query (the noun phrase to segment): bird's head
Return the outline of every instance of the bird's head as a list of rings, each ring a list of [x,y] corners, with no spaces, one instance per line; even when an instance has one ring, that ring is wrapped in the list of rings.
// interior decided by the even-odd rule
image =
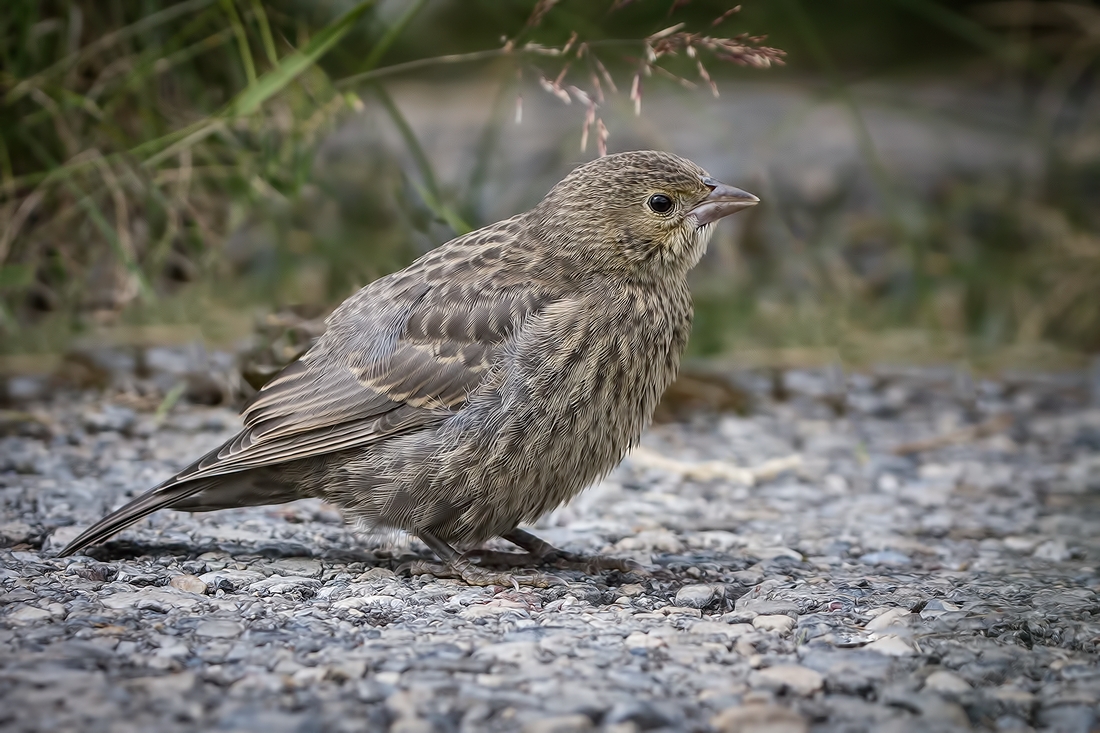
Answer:
[[[604,156],[578,167],[551,190],[529,214],[531,224],[538,228],[540,237],[551,242],[559,253],[594,267],[606,265],[642,273],[661,274],[671,271],[686,272],[700,260],[716,220],[758,203],[758,197],[711,178],[706,171],[690,161],[668,153],[652,151],[634,151]]]

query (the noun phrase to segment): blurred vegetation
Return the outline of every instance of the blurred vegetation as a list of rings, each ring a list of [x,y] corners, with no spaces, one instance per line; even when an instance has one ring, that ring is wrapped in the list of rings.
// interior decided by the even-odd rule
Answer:
[[[868,207],[844,187],[819,200],[805,200],[776,182],[761,181],[771,205],[754,213],[731,246],[734,266],[700,283],[696,353],[800,347],[831,348],[849,359],[900,334],[899,359],[945,344],[948,355],[1051,344],[1074,353],[1100,350],[1100,10],[1085,2],[952,2],[941,0],[754,0],[712,27],[733,2],[653,0],[509,0],[182,0],[9,0],[0,26],[0,353],[61,350],[72,333],[106,323],[202,323],[212,338],[257,304],[303,306],[310,316],[452,235],[489,222],[484,196],[499,148],[499,127],[518,113],[513,100],[527,85],[574,100],[592,151],[603,144],[603,94],[631,105],[647,90],[692,79],[704,104],[708,74],[718,83],[741,78],[801,84],[848,108],[876,187]],[[1017,175],[968,173],[942,181],[929,196],[882,170],[852,90],[872,80],[928,78],[970,79],[1024,97],[1029,119],[1020,121],[1041,154]],[[443,84],[490,76],[501,89],[462,180],[445,180],[388,88],[414,78]],[[404,147],[341,143],[341,124],[363,114],[381,116],[399,133]]]

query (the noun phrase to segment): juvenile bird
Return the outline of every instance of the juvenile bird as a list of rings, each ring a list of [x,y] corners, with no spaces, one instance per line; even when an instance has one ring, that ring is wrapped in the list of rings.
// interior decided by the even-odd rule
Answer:
[[[512,583],[513,576],[487,569],[486,560],[517,566],[550,562],[593,569],[630,567],[622,560],[577,555],[559,550],[520,528],[565,502],[612,469],[637,442],[663,392],[675,376],[690,331],[693,309],[685,276],[701,258],[716,220],[759,202],[755,196],[719,182],[688,160],[663,152],[637,151],[605,156],[577,167],[531,210],[451,240],[400,271],[377,280],[343,302],[327,320],[327,330],[310,350],[267,383],[243,409],[243,431],[171,478],[88,528],[61,552],[66,556],[100,541],[160,508],[196,511],[281,503],[314,496],[339,506],[349,521],[370,527],[403,529],[424,541],[444,564],[418,563],[412,571],[454,575],[472,584]],[[521,547],[526,553],[477,553],[476,546],[497,535]],[[538,584],[538,575],[519,579]]]

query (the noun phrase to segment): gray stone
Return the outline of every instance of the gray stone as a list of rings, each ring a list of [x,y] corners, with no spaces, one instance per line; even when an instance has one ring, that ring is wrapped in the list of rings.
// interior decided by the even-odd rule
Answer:
[[[967,693],[972,689],[971,685],[959,676],[948,671],[938,670],[929,675],[924,682],[924,689],[951,695],[955,695]]]
[[[824,685],[824,677],[816,671],[800,665],[782,664],[758,670],[753,676],[752,681],[754,685],[779,692],[788,691],[799,696],[809,696],[822,689]]]
[[[205,594],[207,590],[207,583],[200,578],[193,575],[179,575],[172,578],[170,582],[171,586],[179,590],[196,594]]]
[[[239,637],[243,630],[241,625],[236,622],[224,619],[211,619],[202,621],[195,629],[196,635],[214,638],[235,638]]]
[[[795,620],[788,616],[782,615],[768,615],[764,616],[756,616],[752,621],[753,627],[764,631],[772,631],[783,634],[789,633],[795,626]]]
[[[675,595],[675,602],[677,606],[703,609],[717,604],[725,598],[725,586],[709,584],[683,586]]]
[[[726,709],[712,718],[710,723],[720,733],[807,733],[809,726],[807,721],[795,711],[776,705],[755,703]]]
[[[253,583],[247,588],[251,592],[266,592],[274,594],[280,594],[292,592],[311,592],[321,587],[321,581],[314,578],[306,577],[273,575],[265,579]]]
[[[524,724],[521,729],[522,733],[580,733],[594,729],[592,721],[589,717],[579,714],[573,714],[544,718],[530,721]]]

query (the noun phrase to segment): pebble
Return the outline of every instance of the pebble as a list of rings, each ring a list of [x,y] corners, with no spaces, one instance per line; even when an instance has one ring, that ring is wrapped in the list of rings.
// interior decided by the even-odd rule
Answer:
[[[31,606],[25,605],[17,607],[6,615],[5,619],[11,623],[20,624],[31,624],[49,619],[52,615],[49,611]]]
[[[752,623],[754,628],[765,631],[773,631],[782,634],[788,633],[794,628],[795,620],[788,616],[782,615],[762,615],[753,618]]]
[[[780,706],[767,704],[748,704],[727,709],[714,716],[710,721],[711,726],[721,733],[807,733],[810,725],[801,715],[794,711]]]
[[[676,594],[675,601],[677,606],[703,609],[715,604],[725,598],[725,586],[709,584],[683,586]]]
[[[902,553],[888,550],[865,554],[859,557],[859,562],[869,565],[882,565],[905,566],[909,565],[913,562],[910,557]]]
[[[1072,553],[1063,539],[1054,539],[1044,542],[1036,547],[1032,554],[1033,558],[1054,562],[1064,562],[1072,557]]]
[[[907,609],[888,609],[868,622],[864,628],[868,631],[872,631],[876,632],[891,628],[895,626],[904,626],[904,620],[912,615]]]
[[[238,623],[233,621],[225,620],[212,619],[203,621],[195,628],[195,634],[199,636],[217,638],[236,638],[242,633],[243,627]]]
[[[180,575],[172,577],[169,584],[173,587],[186,592],[197,594],[205,594],[208,588],[207,583],[197,576],[191,575]]]
[[[911,656],[917,653],[911,644],[895,634],[884,635],[868,644],[864,647],[866,650],[889,656],[898,657]]]
[[[282,594],[294,592],[311,591],[321,587],[321,581],[313,577],[284,576],[277,574],[251,584],[247,589],[251,592],[267,592],[273,594]]]
[[[932,673],[925,679],[924,688],[930,691],[948,694],[962,694],[968,692],[973,688],[967,681],[952,672],[940,670]]]
[[[527,722],[521,729],[522,733],[580,733],[595,729],[592,721],[588,716],[577,714],[544,718]]]
[[[754,686],[762,687],[779,692],[787,690],[797,695],[808,696],[822,689],[824,685],[824,677],[814,670],[798,665],[782,664],[759,670],[753,675]]]

